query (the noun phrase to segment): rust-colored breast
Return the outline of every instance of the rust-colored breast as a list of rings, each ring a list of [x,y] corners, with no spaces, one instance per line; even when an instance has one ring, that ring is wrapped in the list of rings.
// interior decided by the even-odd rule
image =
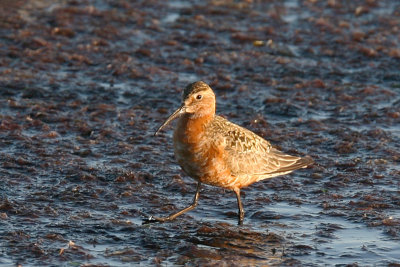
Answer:
[[[225,162],[225,154],[224,143],[219,136],[211,136],[207,126],[208,126],[212,119],[206,117],[202,118],[192,119],[188,116],[184,116],[178,120],[178,124],[174,133],[174,148],[175,156],[179,164],[186,173],[193,178],[207,184],[223,187],[227,187],[228,181],[230,177],[230,171]]]

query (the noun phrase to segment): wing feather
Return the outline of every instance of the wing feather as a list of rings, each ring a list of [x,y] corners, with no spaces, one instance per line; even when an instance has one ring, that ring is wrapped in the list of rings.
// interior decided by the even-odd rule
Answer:
[[[220,116],[216,116],[214,126],[214,137],[220,135],[219,140],[223,140],[226,153],[225,161],[233,176],[239,176],[243,175],[250,176],[259,176],[259,180],[264,178],[273,177],[282,174],[288,173],[297,169],[303,168],[312,163],[311,157],[304,157],[304,158],[288,155],[272,147],[270,143],[261,137],[250,131],[242,127],[228,121]]]

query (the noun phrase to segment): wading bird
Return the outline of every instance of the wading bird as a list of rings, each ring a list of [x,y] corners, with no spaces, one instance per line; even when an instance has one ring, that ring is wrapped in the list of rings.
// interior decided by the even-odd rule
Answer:
[[[173,120],[179,118],[173,136],[174,152],[176,160],[186,174],[198,182],[196,192],[192,204],[184,209],[167,217],[156,217],[152,216],[145,222],[163,222],[172,220],[184,213],[193,209],[197,206],[202,183],[233,190],[236,195],[238,207],[238,221],[241,225],[245,216],[240,196],[240,189],[259,181],[281,175],[287,174],[297,169],[305,168],[314,162],[310,157],[299,157],[288,155],[272,147],[270,143],[258,135],[215,114],[216,106],[216,98],[212,89],[205,82],[199,81],[188,85],[183,91],[182,105],[158,128],[155,135],[165,126]]]

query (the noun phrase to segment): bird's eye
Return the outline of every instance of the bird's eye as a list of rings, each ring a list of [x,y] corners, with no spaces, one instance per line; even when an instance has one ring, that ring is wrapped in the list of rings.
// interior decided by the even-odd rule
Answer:
[[[202,94],[201,96],[200,94],[196,96],[197,101],[198,100],[202,99]]]

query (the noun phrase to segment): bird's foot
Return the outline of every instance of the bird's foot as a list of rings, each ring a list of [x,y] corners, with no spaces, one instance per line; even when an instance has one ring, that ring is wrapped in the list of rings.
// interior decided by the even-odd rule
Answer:
[[[161,218],[156,217],[152,216],[148,217],[147,219],[143,219],[142,225],[147,224],[156,223],[162,222],[166,221]]]
[[[242,210],[240,213],[239,211],[238,218],[238,225],[242,226],[243,225],[244,217],[244,213]]]

